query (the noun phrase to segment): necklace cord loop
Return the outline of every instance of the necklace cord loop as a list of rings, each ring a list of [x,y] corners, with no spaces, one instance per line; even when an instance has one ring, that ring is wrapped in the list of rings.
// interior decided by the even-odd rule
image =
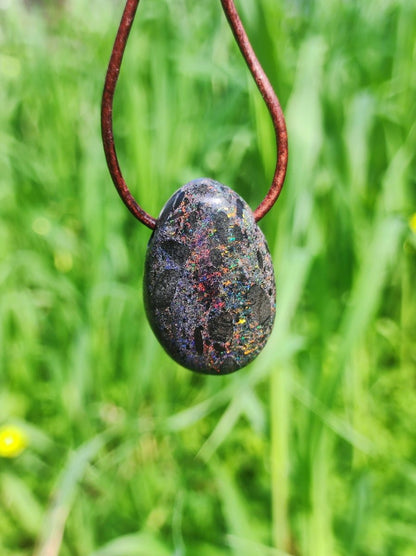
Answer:
[[[111,54],[104,85],[101,110],[101,126],[103,145],[109,171],[115,186],[121,198],[129,210],[137,219],[151,229],[155,228],[157,220],[143,210],[133,197],[124,179],[119,165],[114,142],[113,127],[113,102],[115,90],[126,45],[136,12],[140,0],[127,0]],[[241,52],[245,60],[270,113],[275,131],[277,153],[276,168],[270,189],[263,200],[254,211],[255,220],[259,221],[272,207],[276,201],[282,189],[286,173],[288,154],[288,148],[286,124],[280,104],[271,84],[260,64],[255,54],[236,9],[233,0],[220,0],[225,14]]]

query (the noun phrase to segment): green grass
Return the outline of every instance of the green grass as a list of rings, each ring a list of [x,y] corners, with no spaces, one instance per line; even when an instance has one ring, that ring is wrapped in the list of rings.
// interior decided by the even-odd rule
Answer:
[[[287,117],[290,147],[289,172],[282,197],[261,225],[267,237],[277,270],[278,310],[273,336],[255,363],[232,376],[206,377],[188,372],[171,361],[158,346],[145,319],[142,298],[143,259],[150,232],[132,218],[117,196],[107,172],[100,138],[99,109],[105,71],[123,2],[68,0],[61,9],[52,2],[30,7],[17,0],[0,2],[0,286],[0,424],[15,423],[27,432],[30,446],[16,459],[0,459],[0,555],[5,556],[255,555],[264,556],[414,556],[416,543],[416,383],[416,232],[408,223],[416,208],[416,41],[416,4],[411,0],[327,1],[241,0],[237,2],[254,46],[280,98]],[[129,43],[115,101],[115,132],[122,169],[132,190],[145,209],[155,216],[173,191],[191,179],[207,175],[234,188],[255,208],[269,186],[275,162],[272,127],[266,110],[235,45],[218,2],[142,1]]]

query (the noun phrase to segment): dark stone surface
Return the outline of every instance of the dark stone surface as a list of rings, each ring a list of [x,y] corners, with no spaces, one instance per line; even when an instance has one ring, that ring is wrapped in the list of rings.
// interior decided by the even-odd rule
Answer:
[[[238,195],[225,186],[206,177],[189,183],[178,190],[165,205],[149,243],[146,259],[144,282],[144,296],[146,311],[152,327],[161,344],[174,359],[184,366],[196,371],[211,374],[228,374],[250,363],[263,348],[271,332],[275,315],[275,284],[271,258],[264,236],[255,222],[251,209]]]
[[[180,265],[184,264],[190,255],[190,251],[189,247],[177,241],[173,240],[168,240],[161,243],[162,249],[168,254],[169,254],[172,259]]]
[[[263,269],[263,257],[260,251],[257,251],[257,256],[258,264],[260,269]]]
[[[202,354],[203,352],[203,343],[202,330],[203,330],[202,326],[199,326],[195,329],[194,334],[194,340],[195,348],[198,354]]]
[[[210,252],[210,260],[212,264],[215,268],[221,268],[222,264],[222,257],[221,250],[217,248],[213,248]]]
[[[210,339],[222,342],[226,342],[230,340],[233,336],[233,315],[225,311],[218,312],[214,310],[212,316],[209,317],[208,322],[208,332]]]
[[[158,282],[155,284],[153,298],[154,304],[156,308],[162,308],[169,307],[176,290],[180,276],[180,271],[175,269],[170,269],[166,270],[163,270],[160,274]]]
[[[269,297],[262,287],[255,284],[249,289],[247,297],[248,301],[251,305],[253,314],[255,315],[257,320],[262,324],[267,321],[270,317],[271,313],[271,308],[270,304]]]

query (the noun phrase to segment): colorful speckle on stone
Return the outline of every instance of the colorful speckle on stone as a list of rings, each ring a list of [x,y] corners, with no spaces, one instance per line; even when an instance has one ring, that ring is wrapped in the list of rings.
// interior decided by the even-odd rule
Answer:
[[[227,374],[242,368],[253,360],[263,348],[271,332],[275,315],[275,284],[272,262],[265,238],[255,221],[251,209],[241,197],[229,188],[208,178],[201,178],[184,185],[170,198],[160,214],[157,225],[149,242],[145,265],[144,296],[146,311],[154,333],[170,356],[182,365],[197,372],[212,374]]]

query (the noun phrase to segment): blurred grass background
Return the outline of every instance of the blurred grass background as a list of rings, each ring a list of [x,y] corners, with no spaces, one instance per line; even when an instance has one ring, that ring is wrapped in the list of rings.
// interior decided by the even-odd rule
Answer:
[[[0,425],[13,424],[26,434],[29,445],[19,457],[0,459],[0,552],[2,556],[132,556],[187,555],[414,556],[416,552],[416,302],[415,298],[416,240],[416,4],[411,0],[237,0],[254,47],[279,96],[287,117],[290,142],[289,172],[282,198],[261,224],[272,251],[277,272],[278,310],[274,332],[264,352],[251,367],[227,377],[202,377],[180,368],[161,351],[146,322],[141,295],[144,254],[150,232],[134,220],[115,193],[106,167],[100,138],[99,109],[105,70],[124,2],[87,0],[42,3],[0,0],[0,285]],[[142,1],[127,50],[115,102],[115,132],[121,164],[127,182],[145,209],[155,216],[173,191],[191,179],[207,175],[234,188],[255,208],[267,190],[276,161],[273,134],[268,114],[237,49],[218,2]]]

